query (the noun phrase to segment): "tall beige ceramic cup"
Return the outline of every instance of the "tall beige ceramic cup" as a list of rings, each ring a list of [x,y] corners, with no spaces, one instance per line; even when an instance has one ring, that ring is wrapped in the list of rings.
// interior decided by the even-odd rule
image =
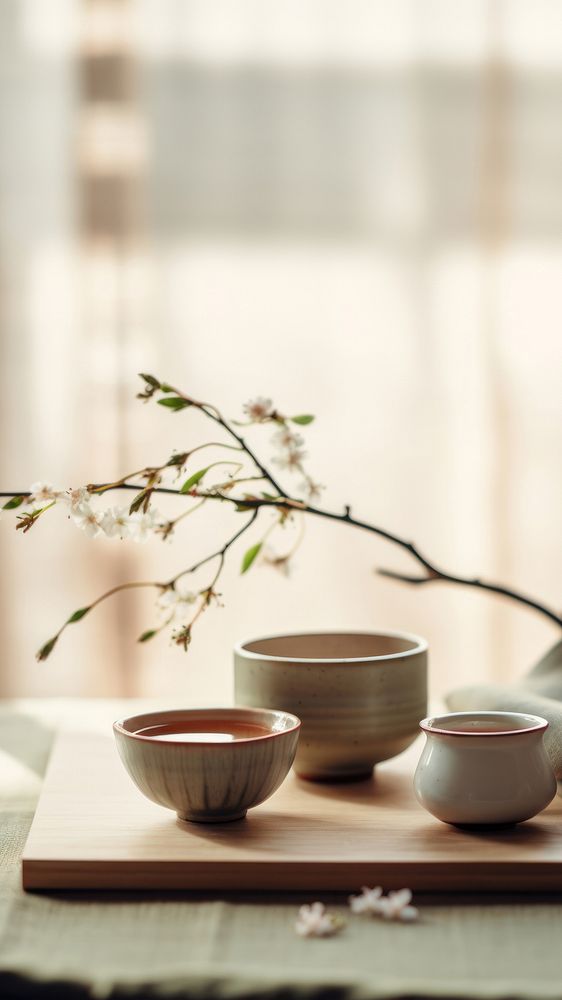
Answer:
[[[235,646],[235,696],[237,704],[283,710],[297,715],[303,721],[295,765],[298,775],[313,780],[342,780],[370,775],[375,764],[399,754],[411,744],[419,732],[418,725],[426,712],[427,668],[427,641],[405,633],[381,632],[320,632],[280,635],[246,641]]]

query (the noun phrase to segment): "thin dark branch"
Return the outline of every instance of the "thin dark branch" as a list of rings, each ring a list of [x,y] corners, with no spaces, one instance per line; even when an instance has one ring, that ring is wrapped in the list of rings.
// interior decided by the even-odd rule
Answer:
[[[447,582],[496,594],[518,602],[542,614],[562,628],[562,617],[541,603],[526,595],[505,586],[477,578],[464,577],[448,573],[444,571],[434,569],[424,577],[413,577],[389,570],[381,569],[376,571],[384,577],[415,585],[420,585],[438,582]]]
[[[212,419],[216,422],[229,434],[235,439],[248,456],[254,463],[260,472],[269,482],[276,492],[283,496],[285,493],[281,486],[264,465],[260,461],[243,437],[236,432],[220,414],[214,414],[203,407],[204,412]]]
[[[244,505],[248,507],[275,507],[287,510],[298,510],[320,517],[349,524],[378,536],[407,551],[426,571],[426,577],[413,577],[386,570],[381,571],[382,575],[389,576],[416,585],[438,581],[447,582],[496,594],[510,599],[534,610],[562,628],[562,616],[535,599],[518,591],[493,582],[489,582],[478,578],[456,575],[440,569],[424,556],[412,542],[384,529],[353,517],[347,505],[342,514],[322,509],[287,498],[283,501],[260,499],[244,499]],[[234,503],[240,503],[234,498],[223,494],[222,499]]]
[[[252,513],[248,521],[230,537],[222,547],[208,556],[200,560],[188,568],[182,571],[175,576],[168,582],[167,586],[172,586],[181,578],[186,575],[193,573],[206,564],[216,558],[220,559],[220,569],[222,567],[226,553],[239,537],[247,531],[255,521],[259,512],[256,508]]]
[[[381,568],[376,570],[377,574],[386,578],[408,583],[414,585],[423,584],[428,582],[432,579],[436,579],[438,577],[420,576],[415,576],[396,572],[388,569]]]

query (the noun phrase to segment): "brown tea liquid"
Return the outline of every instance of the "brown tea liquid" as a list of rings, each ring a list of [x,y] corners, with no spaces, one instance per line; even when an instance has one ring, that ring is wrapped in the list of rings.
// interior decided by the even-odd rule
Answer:
[[[496,720],[481,720],[473,722],[469,721],[457,724],[450,724],[442,727],[436,726],[437,730],[453,734],[483,734],[506,733],[520,731],[519,727],[514,727],[507,722],[503,723]]]
[[[147,737],[157,740],[180,742],[224,743],[267,736],[271,732],[267,727],[231,720],[206,718],[187,722],[170,723],[148,727],[137,731],[136,735]]]

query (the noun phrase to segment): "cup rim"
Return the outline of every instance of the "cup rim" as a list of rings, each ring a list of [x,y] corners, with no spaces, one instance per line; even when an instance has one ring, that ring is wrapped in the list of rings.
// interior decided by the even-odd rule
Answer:
[[[546,731],[549,725],[548,721],[542,717],[530,713],[486,710],[478,711],[471,711],[448,713],[423,719],[419,724],[421,730],[430,735],[434,734],[451,737],[485,738],[513,736]],[[530,724],[521,726],[516,729],[499,729],[482,732],[442,728],[439,723],[457,720],[489,719],[492,717],[498,719],[527,720]]]
[[[384,661],[407,658],[428,651],[428,641],[415,634],[397,630],[345,629],[325,628],[327,629],[301,630],[291,632],[277,633],[239,641],[234,644],[234,653],[242,658],[256,660],[264,660],[282,663],[324,664],[359,663],[369,664]],[[301,657],[259,653],[245,648],[250,644],[278,639],[317,636],[321,635],[342,636],[351,636],[362,635],[372,637],[381,637],[405,639],[414,643],[413,648],[399,652],[355,657]]]
[[[214,708],[181,708],[141,713],[116,720],[113,724],[114,732],[129,738],[155,745],[173,746],[179,748],[231,749],[235,746],[258,742],[296,732],[301,728],[301,720],[296,715],[282,710],[235,705],[237,706]],[[254,716],[258,713],[274,716],[282,716],[292,723],[288,728],[277,731],[271,731],[254,737],[245,737],[228,742],[220,742],[189,740],[183,741],[160,739],[156,740],[152,737],[143,735],[125,728],[125,723],[132,723],[135,719],[159,718],[179,715],[225,717],[231,716],[233,712],[247,714]]]

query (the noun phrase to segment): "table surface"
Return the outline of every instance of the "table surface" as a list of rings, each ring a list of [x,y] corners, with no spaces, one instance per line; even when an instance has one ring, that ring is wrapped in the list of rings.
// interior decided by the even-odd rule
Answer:
[[[418,895],[421,921],[414,925],[389,924],[355,917],[332,939],[298,939],[293,928],[298,906],[312,899],[305,894],[268,896],[165,893],[140,895],[136,893],[24,894],[21,888],[20,857],[38,797],[54,734],[61,725],[103,731],[115,717],[148,707],[146,702],[54,700],[1,702],[0,707],[0,994],[4,1000],[29,996],[68,998],[92,996],[220,998],[297,997],[359,1000],[406,997],[562,998],[561,934],[562,930],[562,895]],[[336,912],[349,915],[345,897],[325,893],[322,898]]]

